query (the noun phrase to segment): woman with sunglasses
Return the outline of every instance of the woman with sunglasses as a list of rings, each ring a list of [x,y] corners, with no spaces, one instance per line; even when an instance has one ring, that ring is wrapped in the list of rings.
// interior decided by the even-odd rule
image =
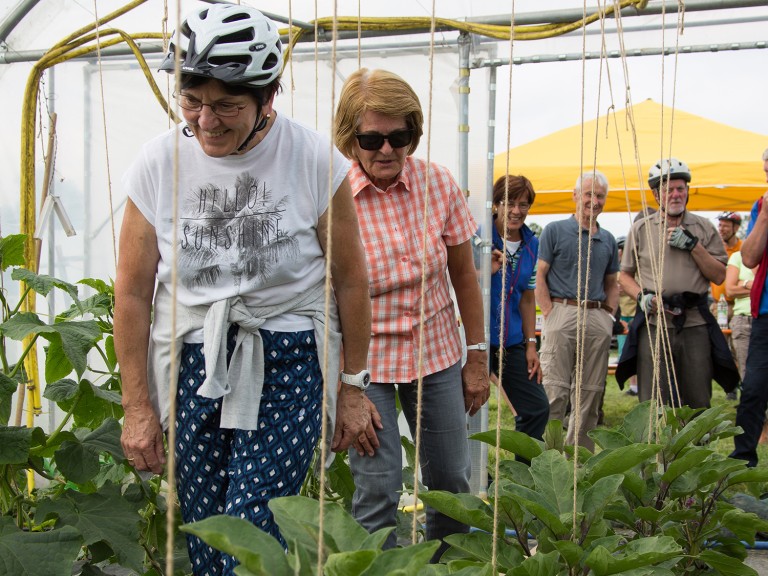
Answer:
[[[370,331],[370,305],[364,255],[347,174],[349,163],[336,151],[330,161],[331,141],[277,113],[272,104],[281,84],[282,48],[276,25],[251,7],[227,4],[203,5],[189,14],[176,34],[161,69],[174,73],[178,55],[182,71],[176,95],[185,123],[148,142],[123,180],[129,196],[122,225],[115,295],[115,346],[120,361],[125,419],[121,442],[127,459],[136,469],[161,474],[165,463],[163,431],[169,426],[171,374],[178,374],[175,451],[179,498],[183,520],[188,523],[223,513],[244,518],[279,539],[280,535],[267,504],[272,498],[299,493],[322,431],[324,388],[329,411],[333,450],[346,450],[371,423],[363,392],[368,383],[367,354]],[[188,549],[195,574],[233,574],[234,559],[189,536]],[[332,293],[326,290],[326,249],[331,245]],[[339,355],[343,339],[343,371],[339,377]]]
[[[335,120],[335,140],[340,152],[353,161],[349,174],[367,259],[372,305],[372,335],[369,355],[372,383],[366,393],[382,420],[375,434],[361,435],[362,448],[349,450],[356,491],[353,500],[353,514],[368,531],[396,526],[396,515],[402,484],[401,448],[395,396],[396,392],[414,438],[417,427],[417,384],[423,379],[420,458],[422,479],[427,488],[460,493],[469,491],[470,464],[465,414],[474,415],[489,398],[489,384],[482,301],[472,257],[471,239],[476,228],[463,194],[446,168],[412,157],[422,134],[423,113],[417,95],[401,77],[387,71],[361,69],[350,75],[342,90]],[[428,507],[426,531],[427,539],[442,539],[451,533],[468,531],[468,527]],[[446,271],[450,274],[468,345],[467,364],[462,368],[461,341]],[[385,544],[389,548],[397,543],[393,531]],[[434,556],[438,559],[445,545]]]
[[[542,439],[549,415],[549,403],[545,390],[541,385],[542,373],[536,347],[537,339],[535,334],[536,306],[534,295],[538,249],[538,239],[525,222],[535,198],[535,192],[531,183],[526,177],[509,175],[498,178],[493,187],[492,268],[491,272],[490,349],[491,373],[498,377],[501,359],[501,383],[503,391],[515,410],[516,430],[527,434],[533,438]]]

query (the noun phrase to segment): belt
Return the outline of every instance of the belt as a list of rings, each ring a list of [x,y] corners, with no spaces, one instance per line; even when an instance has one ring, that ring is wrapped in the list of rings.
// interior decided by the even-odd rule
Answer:
[[[560,303],[568,305],[575,306],[581,305],[588,309],[595,309],[600,308],[609,312],[609,313],[613,313],[612,309],[606,302],[598,301],[585,300],[580,302],[575,299],[560,298],[554,297],[550,300],[555,303]]]

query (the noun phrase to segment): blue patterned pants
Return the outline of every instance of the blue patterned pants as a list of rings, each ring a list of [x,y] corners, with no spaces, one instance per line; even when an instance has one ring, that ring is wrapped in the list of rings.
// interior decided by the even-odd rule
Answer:
[[[206,376],[202,344],[184,344],[178,386],[176,432],[177,485],[182,517],[185,523],[195,522],[213,515],[226,514],[246,519],[283,542],[267,504],[272,498],[297,494],[307,473],[321,429],[323,383],[314,335],[312,330],[292,333],[260,330],[264,345],[265,373],[257,430],[223,429],[219,427],[221,400],[205,398],[196,393]],[[189,556],[196,576],[232,575],[236,563],[233,558],[207,545],[196,537],[187,536]],[[230,353],[234,344],[236,330],[230,330]]]

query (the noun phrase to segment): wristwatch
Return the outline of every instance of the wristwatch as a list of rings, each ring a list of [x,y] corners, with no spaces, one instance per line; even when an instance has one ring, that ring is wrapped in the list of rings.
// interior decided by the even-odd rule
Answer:
[[[486,342],[482,342],[475,344],[471,345],[467,345],[466,348],[467,351],[477,350],[482,351],[486,351],[488,347]]]
[[[352,375],[347,374],[342,371],[340,375],[341,382],[358,388],[364,392],[369,387],[371,378],[370,373],[366,368],[359,373]]]

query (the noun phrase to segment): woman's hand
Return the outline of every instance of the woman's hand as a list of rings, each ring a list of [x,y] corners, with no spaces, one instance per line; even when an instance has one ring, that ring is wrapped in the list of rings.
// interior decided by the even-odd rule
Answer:
[[[490,394],[490,380],[488,370],[488,360],[485,351],[472,350],[467,352],[467,361],[462,370],[463,389],[465,405],[465,409],[471,417],[476,414],[489,398]]]
[[[364,433],[360,434],[352,445],[361,457],[367,455],[371,457],[375,455],[375,450],[379,448],[380,444],[376,433],[376,429],[383,429],[381,417],[374,403],[366,396],[364,396],[364,401],[369,412],[370,416],[370,422]]]
[[[538,384],[541,384],[542,380],[542,372],[539,357],[536,349],[534,345],[526,345],[525,353],[527,366],[528,379],[535,377]]]
[[[162,474],[164,466],[166,462],[162,428],[152,406],[146,402],[136,406],[126,407],[124,411],[125,416],[121,438],[121,442],[125,456],[129,463],[140,471],[150,471],[156,474]]]
[[[372,414],[369,404],[370,404],[363,391],[356,387],[341,383],[337,403],[335,429],[331,447],[334,452],[341,452],[346,450],[356,442],[360,443],[361,436],[366,436],[366,432],[371,428]],[[382,424],[379,416],[379,426]]]
[[[491,273],[494,274],[498,272],[501,268],[503,264],[503,253],[497,249],[493,249],[491,253]]]

